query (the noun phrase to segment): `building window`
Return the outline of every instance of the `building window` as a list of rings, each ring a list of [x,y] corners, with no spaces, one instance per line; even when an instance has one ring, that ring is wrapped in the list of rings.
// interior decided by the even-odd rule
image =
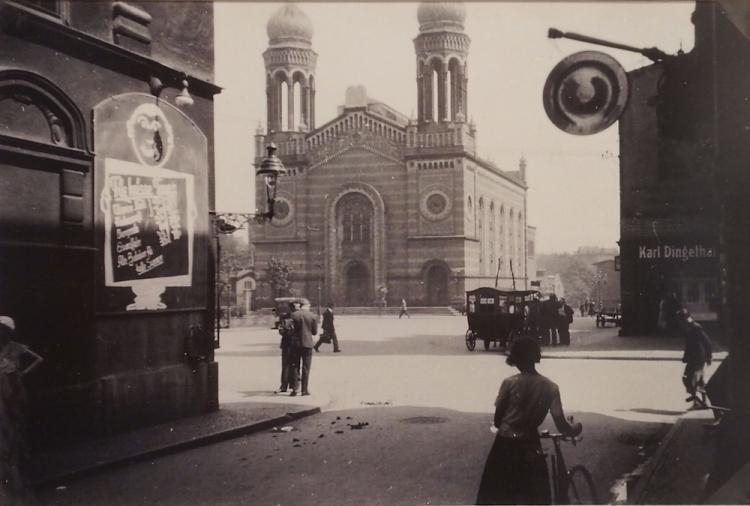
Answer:
[[[422,196],[420,204],[420,208],[422,216],[431,221],[439,221],[444,219],[450,214],[451,208],[451,204],[447,194],[441,190],[432,190]]]
[[[288,198],[278,195],[274,203],[274,216],[271,223],[275,226],[284,226],[290,223],[294,216],[294,208],[292,203]]]
[[[57,19],[64,21],[68,21],[69,17],[69,2],[65,0],[19,0],[20,3]]]
[[[358,194],[352,194],[343,198],[341,203],[342,229],[342,239],[344,243],[355,244],[370,244],[371,218],[371,206],[368,199],[364,195]]]

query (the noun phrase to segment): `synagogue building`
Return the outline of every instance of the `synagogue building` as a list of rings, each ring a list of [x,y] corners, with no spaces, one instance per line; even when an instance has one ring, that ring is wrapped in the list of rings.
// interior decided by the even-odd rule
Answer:
[[[254,226],[251,232],[259,278],[257,295],[265,305],[275,295],[262,274],[272,256],[291,266],[293,291],[315,300],[317,295],[340,306],[371,306],[385,299],[390,306],[405,298],[410,305],[446,306],[463,300],[465,291],[484,286],[528,289],[525,161],[521,159],[518,170],[505,171],[477,155],[476,128],[469,118],[468,93],[470,37],[464,32],[465,8],[462,4],[424,2],[418,7],[419,32],[414,40],[417,95],[417,118],[411,118],[370,97],[363,86],[350,87],[336,117],[320,125],[316,120],[316,53],[312,46],[313,27],[308,17],[293,3],[281,7],[266,24],[270,44],[264,54],[267,90],[267,128],[256,133],[256,164],[265,156],[264,146],[273,141],[278,147],[278,155],[290,172],[279,186],[275,218],[269,223]],[[259,179],[256,183],[258,202],[265,199],[263,184]],[[412,79],[405,79],[404,86],[414,85]]]

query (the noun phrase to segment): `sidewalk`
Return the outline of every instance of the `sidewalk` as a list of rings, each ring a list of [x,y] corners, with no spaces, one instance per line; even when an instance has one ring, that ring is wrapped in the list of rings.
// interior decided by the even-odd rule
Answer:
[[[43,451],[32,456],[29,472],[31,480],[35,487],[44,488],[57,485],[62,482],[132,463],[156,458],[168,454],[215,443],[237,437],[292,424],[297,419],[318,413],[330,403],[330,397],[315,394],[309,397],[290,397],[286,395],[253,399],[249,402],[237,402],[222,404],[218,411],[202,415],[194,416],[109,437]]]
[[[714,457],[715,437],[706,426],[714,421],[712,411],[707,409],[688,412],[679,418],[662,441],[653,456],[631,474],[627,495],[627,504],[702,504],[705,481]]]

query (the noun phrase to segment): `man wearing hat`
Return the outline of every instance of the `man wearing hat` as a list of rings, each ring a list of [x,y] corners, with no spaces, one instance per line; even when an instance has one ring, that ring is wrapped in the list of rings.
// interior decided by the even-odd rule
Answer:
[[[686,309],[681,309],[676,312],[676,319],[685,338],[685,347],[682,362],[686,364],[682,379],[689,397],[685,401],[693,401],[692,409],[698,409],[706,406],[706,397],[704,379],[704,366],[711,365],[712,353],[710,341],[702,326],[694,320]]]

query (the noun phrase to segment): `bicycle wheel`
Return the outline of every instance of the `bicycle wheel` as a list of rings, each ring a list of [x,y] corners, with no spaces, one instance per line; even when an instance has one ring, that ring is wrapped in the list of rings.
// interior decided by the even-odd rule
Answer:
[[[599,504],[594,483],[591,474],[585,467],[578,465],[572,468],[568,473],[568,477],[567,494],[568,504]]]

